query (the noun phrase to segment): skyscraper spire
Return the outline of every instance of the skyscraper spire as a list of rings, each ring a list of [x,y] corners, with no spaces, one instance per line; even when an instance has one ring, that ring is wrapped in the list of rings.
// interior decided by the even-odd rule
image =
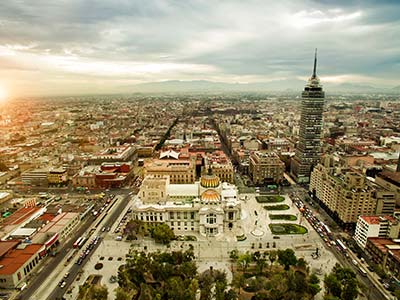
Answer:
[[[317,49],[316,47],[315,52],[314,66],[313,71],[312,78],[316,78],[316,73],[317,57]]]

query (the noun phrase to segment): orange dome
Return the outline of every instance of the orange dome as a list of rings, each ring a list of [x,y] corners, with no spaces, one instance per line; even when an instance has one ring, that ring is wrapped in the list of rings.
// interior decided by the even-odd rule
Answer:
[[[209,189],[205,191],[204,191],[201,196],[201,200],[205,202],[219,202],[220,199],[220,195],[216,191]]]
[[[215,188],[219,186],[220,182],[220,180],[218,176],[211,174],[212,175],[207,174],[202,176],[200,182],[201,186],[202,186],[206,188]]]

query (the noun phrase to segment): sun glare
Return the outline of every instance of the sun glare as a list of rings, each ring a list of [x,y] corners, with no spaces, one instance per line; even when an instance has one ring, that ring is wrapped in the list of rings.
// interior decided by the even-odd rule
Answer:
[[[6,91],[4,87],[2,86],[0,86],[0,102],[4,102],[7,98],[7,96],[8,96]]]

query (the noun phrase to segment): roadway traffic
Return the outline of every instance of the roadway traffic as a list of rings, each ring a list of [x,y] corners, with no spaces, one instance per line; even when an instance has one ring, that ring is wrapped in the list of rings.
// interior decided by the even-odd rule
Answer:
[[[65,273],[69,273],[54,289],[47,298],[49,300],[59,299],[63,299],[63,295],[69,287],[76,279],[79,275],[81,271],[90,258],[97,248],[101,243],[101,241],[108,232],[107,230],[102,230],[102,228],[111,228],[111,227],[120,215],[125,207],[129,204],[130,196],[131,195],[125,194],[122,200],[115,204],[116,206],[104,211],[103,214],[111,213],[108,218],[104,218],[106,215],[102,215],[98,218],[103,218],[101,222],[97,222],[91,235],[87,241],[91,241],[81,253],[82,254],[78,257],[72,267]]]

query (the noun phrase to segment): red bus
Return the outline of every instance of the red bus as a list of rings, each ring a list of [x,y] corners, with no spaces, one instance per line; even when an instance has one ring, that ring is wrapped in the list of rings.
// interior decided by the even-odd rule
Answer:
[[[79,244],[83,238],[84,237],[79,237],[75,242],[73,245],[73,248],[78,248],[79,246]]]

